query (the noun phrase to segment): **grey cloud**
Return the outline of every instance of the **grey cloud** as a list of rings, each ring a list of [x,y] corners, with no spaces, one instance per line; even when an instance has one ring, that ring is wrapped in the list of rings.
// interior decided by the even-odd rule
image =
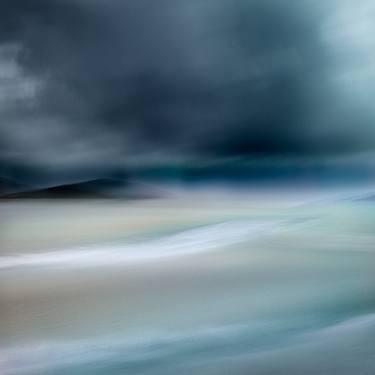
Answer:
[[[353,97],[335,77],[346,71],[337,56],[339,49],[334,40],[327,42],[326,27],[339,5],[333,1],[316,9],[314,1],[228,0],[144,0],[112,1],[2,0],[0,7],[0,41],[4,44],[13,44],[20,47],[15,60],[25,79],[40,83],[36,97],[23,99],[21,105],[3,104],[1,131],[8,154],[34,159],[36,164],[46,161],[59,164],[77,162],[124,160],[155,153],[165,155],[167,160],[175,155],[192,155],[203,158],[282,156],[299,158],[364,152],[375,148],[373,115],[363,97]]]

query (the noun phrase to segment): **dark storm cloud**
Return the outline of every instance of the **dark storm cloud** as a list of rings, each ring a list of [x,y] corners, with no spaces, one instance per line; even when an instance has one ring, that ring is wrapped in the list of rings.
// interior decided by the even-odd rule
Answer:
[[[203,158],[223,158],[235,156],[274,156],[301,157],[362,152],[374,148],[372,114],[340,89],[331,73],[340,70],[333,44],[327,43],[322,36],[324,12],[314,7],[314,1],[242,0],[172,0],[109,0],[2,0],[0,4],[0,45],[15,46],[14,63],[20,70],[13,74],[13,85],[22,80],[35,88],[31,94],[22,96],[17,88],[14,100],[3,101],[0,108],[2,119],[1,129],[4,145],[3,158],[25,160],[56,165],[97,162],[112,163],[144,155],[160,155],[168,160],[176,155]]]

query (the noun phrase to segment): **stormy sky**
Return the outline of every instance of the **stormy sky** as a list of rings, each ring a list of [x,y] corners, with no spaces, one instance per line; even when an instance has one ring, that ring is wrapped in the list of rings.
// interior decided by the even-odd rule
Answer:
[[[375,7],[373,0],[189,0],[0,0],[0,172],[10,175],[13,168],[24,170],[53,170],[66,176],[76,170],[121,168],[136,165],[217,164],[232,160],[255,164],[268,163],[298,165],[318,163],[342,164],[353,160],[360,164],[371,164],[375,149]]]

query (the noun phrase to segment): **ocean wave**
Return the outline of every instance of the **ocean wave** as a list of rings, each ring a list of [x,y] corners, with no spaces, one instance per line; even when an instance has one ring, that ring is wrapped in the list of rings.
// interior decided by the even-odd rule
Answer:
[[[213,251],[238,243],[255,239],[261,236],[273,234],[286,229],[290,225],[296,225],[286,220],[278,221],[243,221],[226,222],[199,227],[156,239],[136,243],[112,245],[105,244],[39,253],[13,255],[0,257],[0,269],[27,267],[84,267],[134,263],[156,260],[161,258],[181,256]]]
[[[0,350],[0,367],[4,375],[21,374],[25,372],[32,374],[59,368],[73,368],[90,363],[95,366],[99,363],[110,363],[114,365],[120,362],[123,366],[146,367],[151,361],[160,360],[166,357],[178,356],[182,352],[200,351],[205,346],[235,337],[242,331],[243,326],[230,326],[210,327],[195,331],[169,333],[165,332],[155,332],[146,336],[122,338],[117,336],[104,337],[90,340],[54,341],[47,341],[36,344]]]
[[[343,321],[338,322],[314,331],[306,333],[303,337],[304,340],[311,340],[316,339],[321,340],[334,339],[346,335],[350,335],[354,332],[365,331],[370,327],[375,328],[375,313],[370,313],[363,315],[349,318]]]
[[[375,328],[375,313],[352,318],[325,326],[316,325],[314,329],[309,328],[301,321],[296,324],[296,320],[290,321],[268,321],[254,322],[250,325],[243,324],[218,326],[171,333],[163,331],[137,337],[125,337],[113,336],[89,339],[56,342],[52,341],[21,347],[8,348],[0,351],[2,374],[7,375],[53,373],[57,371],[79,373],[79,369],[120,368],[133,374],[159,373],[170,366],[185,364],[189,366],[199,363],[207,363],[247,356],[249,360],[260,355],[273,355],[281,350],[288,348],[326,343],[330,341],[339,342],[350,339],[354,336]]]

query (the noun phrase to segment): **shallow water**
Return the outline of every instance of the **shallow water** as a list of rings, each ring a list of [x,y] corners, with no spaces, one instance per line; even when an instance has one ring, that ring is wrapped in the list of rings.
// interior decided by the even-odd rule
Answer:
[[[66,203],[44,202],[4,204],[0,209],[3,214],[2,251],[0,257],[0,358],[1,374],[314,374],[375,374],[375,206],[370,203],[340,203],[274,207],[234,202],[201,202],[197,203],[161,201],[144,203]]]

